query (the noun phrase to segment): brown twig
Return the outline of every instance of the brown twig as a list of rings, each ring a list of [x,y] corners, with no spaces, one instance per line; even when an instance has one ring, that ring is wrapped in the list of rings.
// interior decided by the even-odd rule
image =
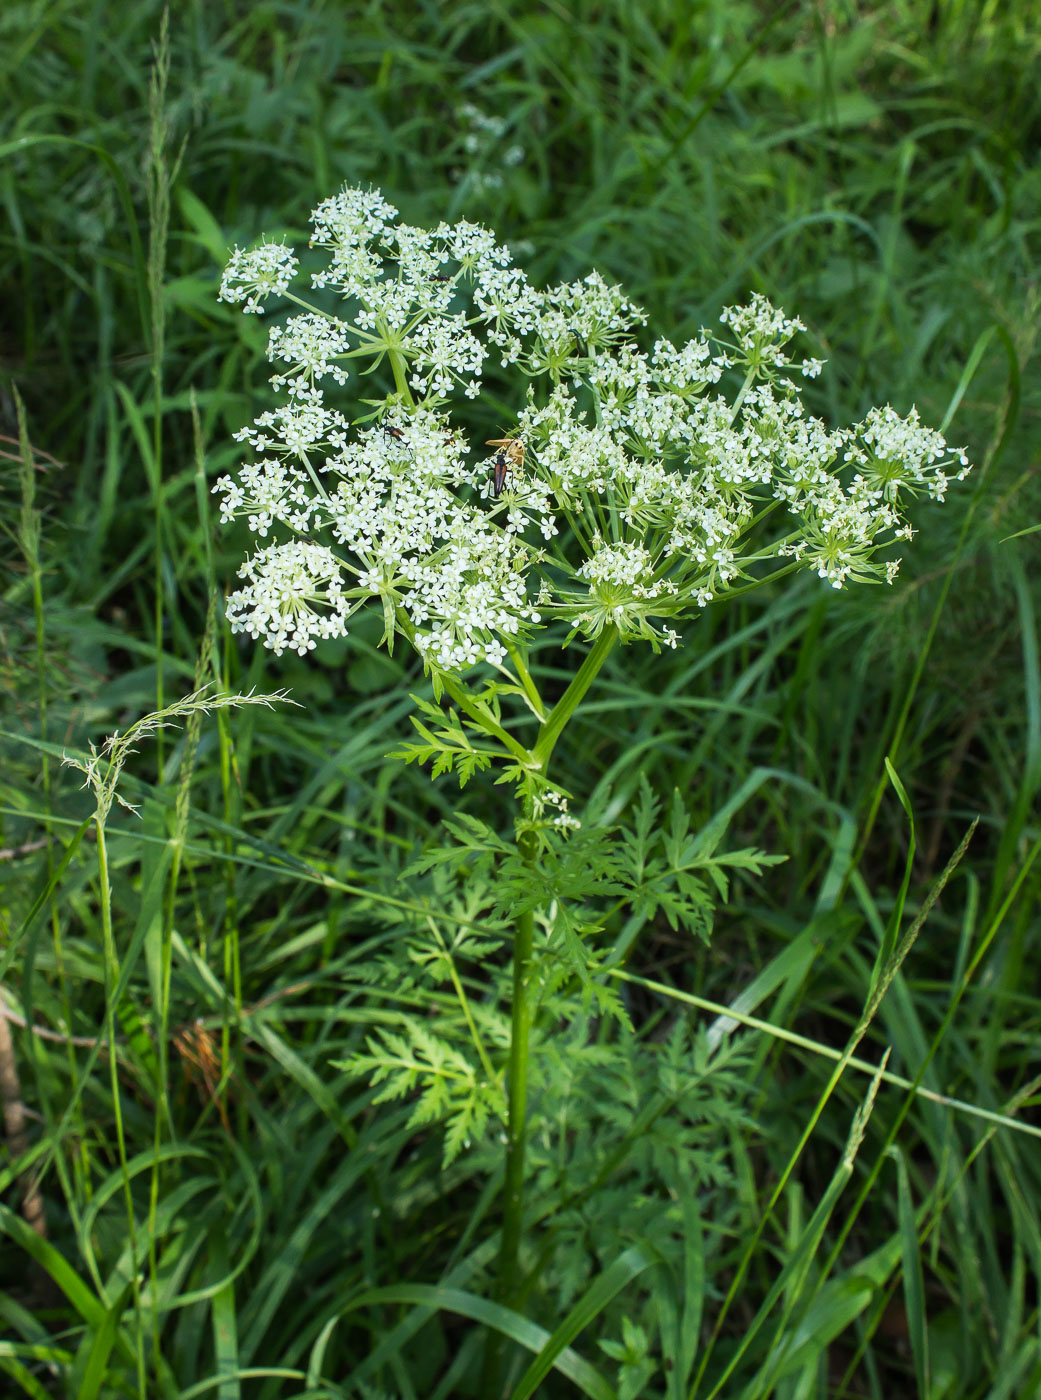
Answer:
[[[37,457],[42,458],[54,466],[63,469],[63,464],[55,457],[39,448],[30,446],[30,452],[37,470],[44,470],[48,469],[35,461]],[[8,443],[20,448],[19,438],[0,433],[0,442]],[[10,460],[21,460],[21,453],[11,453],[0,450],[0,456]]]
[[[23,855],[29,854],[48,845],[50,838],[47,837],[27,842],[17,847],[5,848],[0,848],[0,861],[11,860]]]
[[[25,1018],[6,1003],[2,994],[0,994],[0,1021],[8,1021],[44,1040],[66,1045],[92,1049],[99,1043],[98,1038],[88,1037],[72,1036],[30,1023]],[[107,1048],[102,1043],[102,1049]]]

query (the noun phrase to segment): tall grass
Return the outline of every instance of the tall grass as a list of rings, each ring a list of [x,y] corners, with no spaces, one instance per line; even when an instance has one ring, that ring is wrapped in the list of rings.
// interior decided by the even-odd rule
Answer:
[[[184,4],[164,24],[158,4],[42,1],[0,15],[0,285],[0,520],[7,542],[0,625],[4,709],[0,787],[0,1004],[7,1026],[0,1364],[12,1394],[94,1396],[476,1396],[486,1335],[505,1335],[507,1393],[636,1397],[1019,1397],[1041,1391],[1038,1104],[1041,711],[1033,537],[1009,538],[1041,517],[1037,470],[1041,95],[1034,80],[1041,38],[1028,0],[903,3],[466,5]],[[572,999],[542,1027],[532,1109],[526,1286],[510,1308],[492,1301],[502,1147],[478,1143],[443,1170],[441,1137],[343,1071],[374,1029],[450,1014],[455,988],[431,989],[400,955],[429,926],[502,938],[478,887],[400,876],[459,803],[496,824],[497,790],[444,788],[389,760],[423,676],[362,622],[347,643],[279,661],[229,638],[215,607],[242,552],[233,532],[215,535],[208,486],[238,458],[231,433],[256,412],[264,332],[214,301],[219,266],[235,239],[302,229],[311,206],[343,181],[378,183],[414,221],[465,216],[493,222],[547,281],[598,267],[682,336],[753,288],[805,319],[831,363],[814,409],[844,419],[887,397],[964,440],[978,469],[944,511],[927,512],[896,587],[838,597],[807,580],[707,613],[674,656],[615,656],[558,757],[562,785],[620,817],[642,781],[788,862],[733,891],[708,948],[660,921],[638,931],[620,911],[608,934],[635,1035],[608,1033]],[[118,803],[103,822],[63,758],[206,685],[229,695],[288,689],[299,704],[191,716],[125,761]],[[499,1045],[503,958],[455,965],[483,1034]],[[467,101],[506,124],[470,149]],[[540,685],[565,681],[543,657]]]

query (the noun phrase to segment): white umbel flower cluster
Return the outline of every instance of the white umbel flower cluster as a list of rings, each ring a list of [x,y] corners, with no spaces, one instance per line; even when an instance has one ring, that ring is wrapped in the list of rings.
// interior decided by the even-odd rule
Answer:
[[[645,315],[596,272],[577,282],[537,290],[490,231],[467,221],[425,229],[404,224],[379,191],[346,188],[317,207],[311,244],[326,260],[310,274],[311,300],[290,289],[299,267],[294,250],[275,242],[232,254],[220,297],[258,314],[270,296],[285,296],[300,309],[270,331],[268,350],[281,402],[237,436],[257,454],[238,474],[217,481],[224,521],[243,516],[259,538],[283,534],[245,562],[227,610],[232,625],[276,650],[309,651],[321,637],[344,635],[353,612],[373,602],[382,609],[386,644],[402,633],[433,667],[456,672],[483,661],[502,667],[514,643],[555,620],[590,638],[613,623],[625,638],[676,646],[677,622],[733,588],[794,567],[810,568],[831,584],[895,577],[899,561],[876,558],[884,546],[913,534],[900,507],[920,494],[938,501],[969,469],[966,457],[918,419],[882,407],[852,428],[832,428],[805,412],[798,382],[820,372],[820,361],[792,355],[791,342],[806,328],[759,296],[721,314],[722,331],[677,345],[661,337],[645,352],[638,337]],[[496,408],[494,439],[475,453],[452,410],[479,398],[490,361],[527,386],[507,427]]]
[[[250,251],[234,250],[223,275],[220,292],[220,299],[234,303],[242,303],[245,313],[263,314],[262,300],[269,295],[280,295],[287,291],[298,269],[298,262],[292,250],[282,243],[263,243]]]

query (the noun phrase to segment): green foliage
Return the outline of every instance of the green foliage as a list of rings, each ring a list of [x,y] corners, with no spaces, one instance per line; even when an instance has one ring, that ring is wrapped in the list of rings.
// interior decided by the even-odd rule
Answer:
[[[602,1338],[598,1344],[605,1353],[619,1364],[618,1400],[636,1400],[643,1392],[655,1369],[654,1362],[648,1358],[648,1338],[643,1328],[625,1316],[622,1320],[622,1342]]]
[[[455,1005],[428,1004],[426,1019],[393,1013],[395,1029],[383,1027],[366,1041],[365,1051],[339,1067],[378,1086],[377,1103],[405,1097],[414,1102],[410,1126],[441,1123],[445,1130],[444,1165],[506,1118],[502,1068],[495,1070],[484,1041],[490,1036],[499,1055],[508,1044],[505,1015],[495,1009],[510,998],[501,958],[504,938],[485,936],[483,928],[505,927],[524,913],[535,915],[544,933],[536,946],[528,997],[538,1025],[564,1023],[573,1015],[573,986],[581,985],[583,1012],[621,1021],[630,1038],[617,1046],[588,1047],[586,1021],[579,1019],[576,1039],[565,1037],[572,1071],[587,1059],[601,1090],[619,1070],[629,1113],[638,1043],[618,985],[601,972],[606,957],[602,936],[624,906],[645,927],[661,912],[672,929],[682,928],[708,942],[716,893],[724,901],[728,890],[725,865],[756,876],[779,859],[751,850],[715,855],[722,829],[693,835],[678,792],[674,793],[669,827],[658,829],[659,806],[646,783],[641,789],[634,830],[592,825],[582,830],[543,827],[538,860],[533,862],[480,819],[461,812],[442,823],[453,843],[432,847],[412,861],[401,874],[418,895],[420,877],[434,873],[433,886],[420,897],[429,914],[394,949],[355,972],[370,984],[409,993],[423,1006],[428,994],[451,983],[457,995]],[[491,983],[479,1002],[464,987],[464,978]],[[693,1053],[694,1071],[704,1077],[705,1043]],[[537,1053],[553,1056],[556,1037]],[[558,1090],[547,1085],[545,1095],[552,1102]],[[452,922],[446,935],[441,929],[445,914]],[[452,899],[453,888],[467,897]]]
[[[459,880],[474,880],[490,894],[492,918],[507,920],[552,909],[546,928],[546,942],[538,957],[537,985],[543,992],[557,988],[569,972],[580,978],[586,1005],[594,997],[601,1015],[625,1015],[616,988],[593,976],[605,954],[595,940],[621,908],[627,908],[631,937],[661,914],[673,931],[681,928],[709,942],[715,898],[725,902],[729,887],[726,868],[754,876],[784,859],[749,849],[717,854],[724,827],[718,824],[694,833],[679,791],[673,793],[668,826],[659,825],[660,805],[645,780],[641,786],[632,829],[599,824],[597,810],[587,812],[588,825],[578,830],[548,822],[538,825],[539,859],[534,863],[481,819],[463,812],[443,821],[454,843],[428,849],[404,871],[406,879],[439,867],[453,871]]]
[[[652,1043],[623,1028],[612,1045],[588,1043],[588,1024],[581,1019],[538,1046],[542,1069],[536,1078],[540,1114],[534,1128],[531,1152],[536,1198],[554,1202],[543,1253],[543,1284],[565,1308],[595,1274],[637,1237],[652,1242],[664,1261],[674,1268],[681,1258],[685,1216],[678,1204],[692,1190],[711,1213],[710,1235],[720,1243],[739,1227],[733,1201],[735,1183],[730,1134],[754,1136],[756,1126],[748,1110],[750,1047],[739,1039],[713,1045],[680,1020],[665,1037]]]
[[[412,695],[413,699],[420,711],[434,721],[438,728],[432,729],[415,715],[409,717],[422,742],[407,742],[387,756],[409,763],[431,764],[431,776],[436,778],[453,771],[457,774],[460,788],[464,787],[476,772],[488,769],[496,755],[474,747],[466,731],[484,733],[480,726],[471,721],[464,723],[454,711],[446,711],[420,696]]]
[[[632,830],[623,832],[622,878],[628,889],[631,912],[649,924],[661,910],[673,931],[682,926],[708,942],[712,930],[713,894],[725,903],[730,888],[726,868],[758,876],[769,866],[784,861],[784,855],[770,856],[751,848],[725,853],[716,853],[725,829],[722,823],[708,824],[700,831],[691,831],[691,820],[678,790],[673,791],[668,826],[657,827],[660,806],[645,778],[641,780],[639,804]]]
[[[379,1103],[409,1095],[419,1084],[422,1088],[408,1122],[410,1128],[436,1122],[445,1123],[444,1167],[448,1167],[464,1147],[469,1148],[472,1138],[483,1136],[490,1115],[505,1120],[505,1101],[500,1084],[484,1081],[465,1055],[446,1041],[433,1035],[416,1019],[408,1019],[401,1035],[385,1029],[367,1042],[367,1052],[357,1055],[353,1061],[338,1067],[370,1075],[373,1085],[383,1085],[372,1102]]]

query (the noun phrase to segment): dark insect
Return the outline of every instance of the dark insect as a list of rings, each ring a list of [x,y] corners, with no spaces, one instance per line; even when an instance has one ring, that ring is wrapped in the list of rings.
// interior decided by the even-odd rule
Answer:
[[[516,438],[506,437],[501,439],[489,440],[485,444],[501,449],[492,460],[494,472],[493,479],[493,491],[496,498],[500,496],[504,487],[507,473],[510,466],[519,467],[523,465],[525,449],[523,442]]]
[[[400,428],[384,423],[382,425],[383,432],[390,438],[396,441],[403,443],[410,457],[414,457],[411,447],[408,442],[404,431]]]
[[[498,452],[492,460],[493,470],[493,494],[495,498],[499,498],[503,491],[508,470],[510,465],[510,461],[504,452]]]

